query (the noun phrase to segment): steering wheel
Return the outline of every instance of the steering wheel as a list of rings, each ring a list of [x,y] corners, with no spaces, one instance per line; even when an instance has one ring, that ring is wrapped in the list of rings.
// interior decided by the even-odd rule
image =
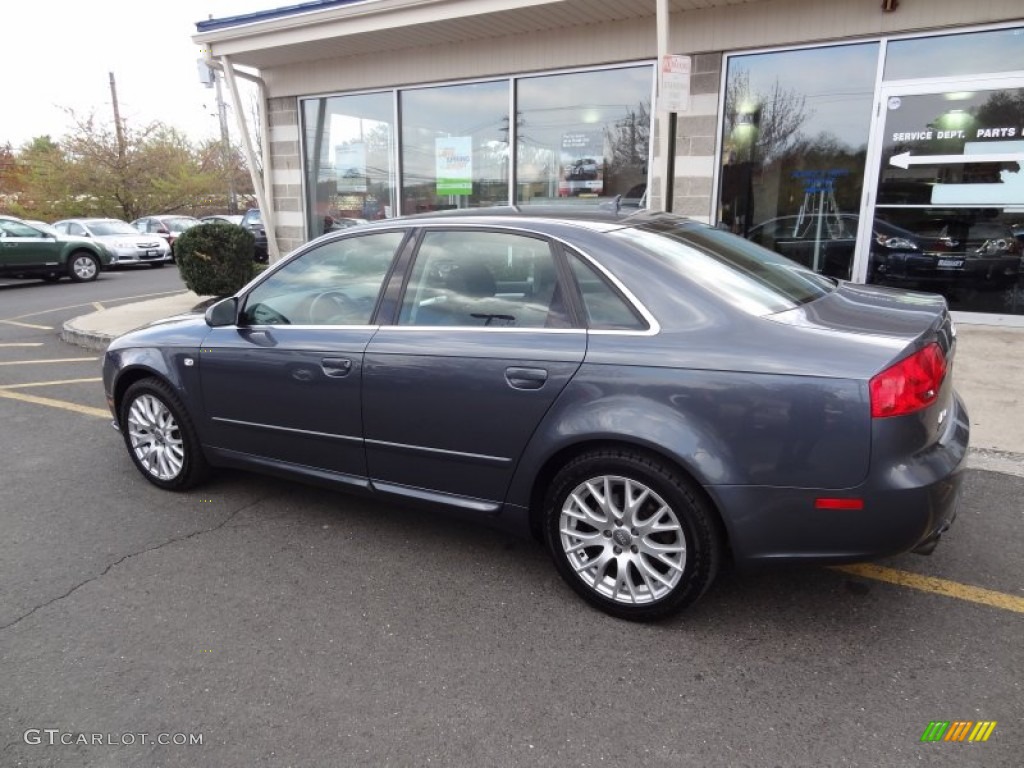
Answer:
[[[339,290],[330,290],[318,294],[309,305],[309,313],[311,321],[315,323],[326,323],[336,320],[340,314],[343,320],[351,321],[358,317],[359,307],[349,296]]]

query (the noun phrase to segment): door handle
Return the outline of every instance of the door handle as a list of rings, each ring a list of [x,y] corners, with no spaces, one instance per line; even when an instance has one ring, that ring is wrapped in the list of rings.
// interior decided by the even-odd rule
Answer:
[[[546,381],[548,374],[547,370],[539,368],[507,367],[505,374],[505,378],[509,385],[516,389],[533,390],[540,389]]]
[[[352,366],[352,360],[345,358],[340,358],[330,357],[321,359],[321,366],[323,371],[326,376],[334,378],[341,378],[346,376],[351,372]]]

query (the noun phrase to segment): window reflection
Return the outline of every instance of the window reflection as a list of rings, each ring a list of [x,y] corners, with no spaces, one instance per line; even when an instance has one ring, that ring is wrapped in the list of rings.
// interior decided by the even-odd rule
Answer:
[[[612,204],[616,197],[621,207],[645,207],[650,131],[650,104],[653,70],[647,65],[620,69],[525,78],[517,80],[517,203],[522,204],[570,201]]]
[[[395,171],[393,165],[393,98],[390,92],[306,100],[303,109],[307,179],[309,234],[314,237],[329,231],[340,229],[369,220],[394,216]]]
[[[402,121],[402,211],[406,214],[455,208],[474,207],[508,203],[509,144],[508,140],[509,86],[507,81],[408,90],[400,93]]]
[[[730,57],[727,74],[719,216],[719,224],[829,276],[847,279],[851,277],[856,231],[856,214],[860,205],[878,51],[877,43]]]
[[[1002,72],[1024,69],[1024,28],[1017,28],[892,41],[887,47],[884,80],[894,80]]]

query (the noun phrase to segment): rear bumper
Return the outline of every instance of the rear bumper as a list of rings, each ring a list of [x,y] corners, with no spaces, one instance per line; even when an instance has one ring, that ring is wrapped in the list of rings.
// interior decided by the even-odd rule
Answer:
[[[926,451],[882,467],[874,467],[865,483],[843,490],[749,486],[716,486],[708,489],[721,508],[737,564],[790,561],[836,563],[865,561],[911,551],[929,554],[954,521],[958,507],[969,438],[969,423],[963,402],[954,396],[949,423],[940,440]],[[815,500],[824,497],[863,499],[863,509],[825,510],[815,508]]]

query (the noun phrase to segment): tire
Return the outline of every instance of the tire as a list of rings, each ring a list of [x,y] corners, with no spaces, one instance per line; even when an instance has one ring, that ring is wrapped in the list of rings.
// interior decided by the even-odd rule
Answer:
[[[68,274],[72,281],[77,282],[88,282],[96,279],[100,271],[100,263],[95,256],[86,252],[80,251],[71,254],[68,261]]]
[[[664,618],[695,602],[712,584],[722,558],[722,537],[718,517],[686,477],[660,460],[638,451],[609,449],[587,453],[571,461],[556,474],[544,502],[544,527],[546,541],[560,575],[587,602],[612,616],[633,621],[648,621]]]
[[[147,480],[162,489],[180,491],[193,487],[207,477],[209,468],[190,417],[178,398],[164,382],[154,378],[147,378],[134,383],[125,392],[119,411],[119,423],[128,452],[137,468]]]

